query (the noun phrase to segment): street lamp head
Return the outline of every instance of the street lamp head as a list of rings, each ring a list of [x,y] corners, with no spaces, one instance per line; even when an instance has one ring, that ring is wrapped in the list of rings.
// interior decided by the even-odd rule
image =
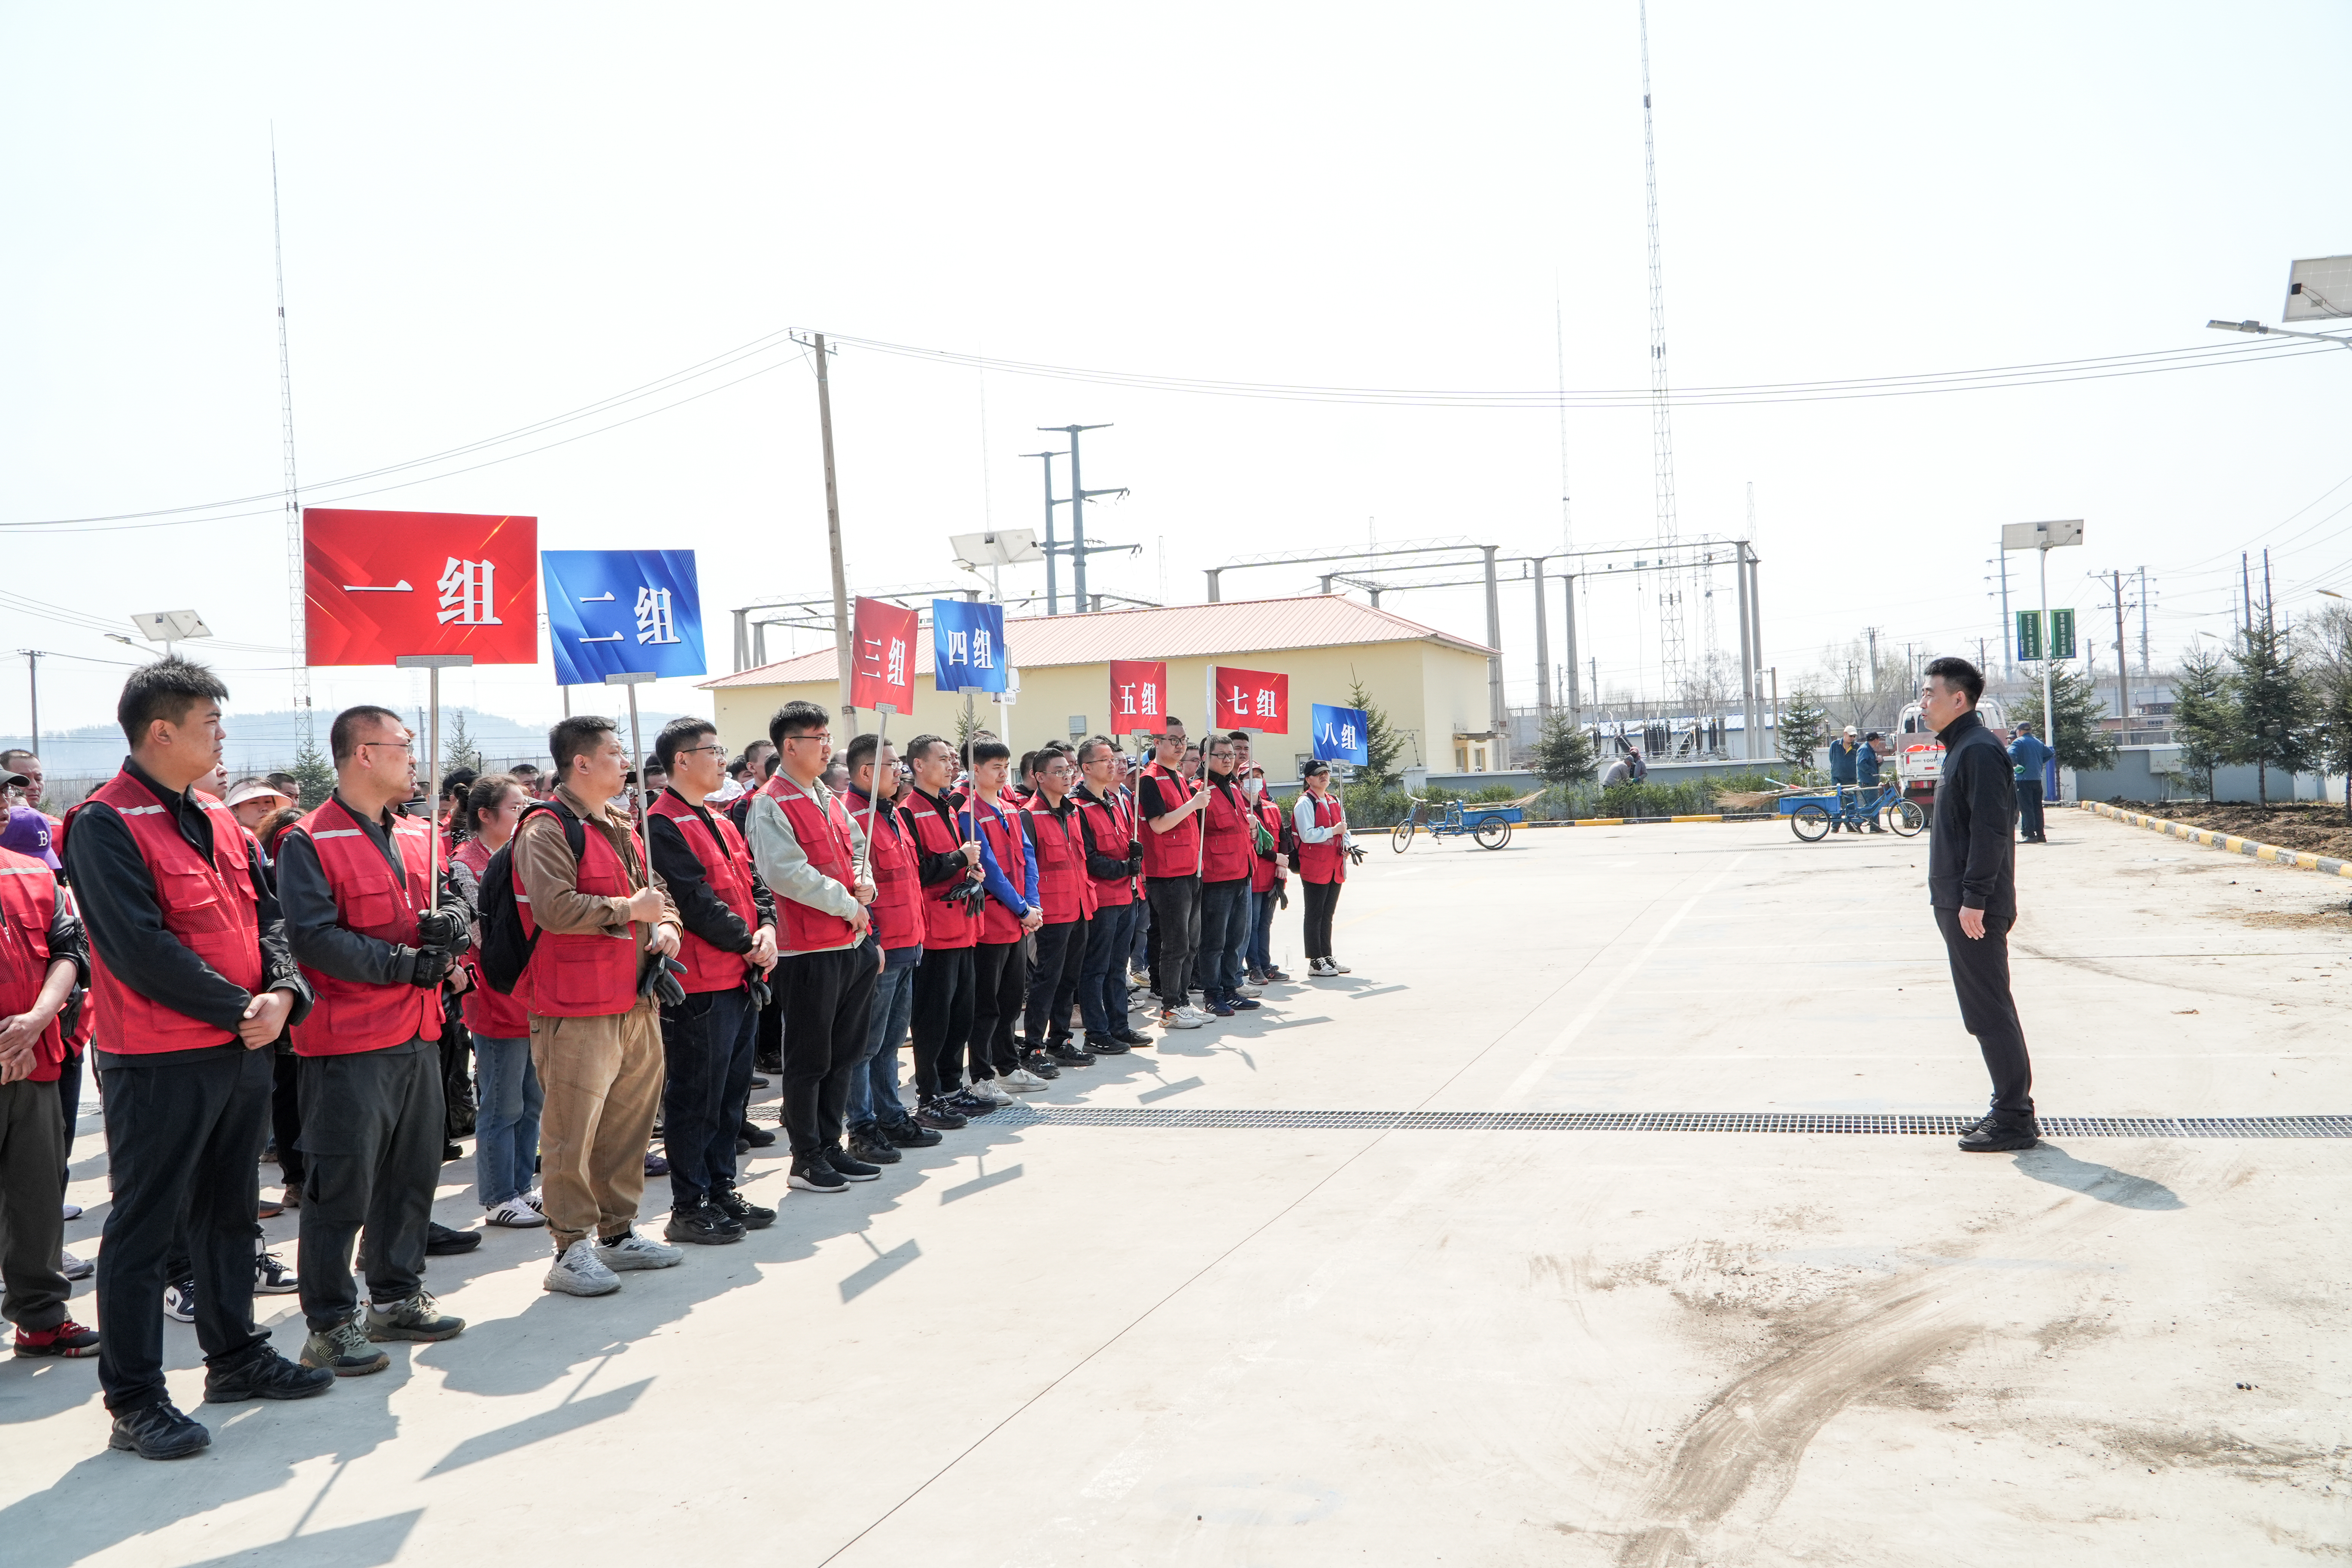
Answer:
[[[2236,331],[2249,334],[2263,335],[2268,334],[2272,329],[2258,321],[2250,320],[2232,322],[2210,319],[2207,324],[2209,329]]]

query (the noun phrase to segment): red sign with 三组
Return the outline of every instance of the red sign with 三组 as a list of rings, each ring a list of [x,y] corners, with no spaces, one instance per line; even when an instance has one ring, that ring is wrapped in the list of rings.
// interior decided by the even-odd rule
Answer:
[[[1281,733],[1287,732],[1287,674],[1221,668],[1212,671],[1212,685],[1214,696],[1213,730],[1239,729]]]
[[[910,713],[913,704],[913,666],[919,626],[919,611],[880,600],[861,597],[855,600],[852,707],[873,710],[887,705],[897,714]]]
[[[310,509],[303,511],[307,662],[315,666],[390,665],[404,655],[468,654],[478,665],[537,663],[538,566],[534,517]]]
[[[1107,732],[1118,735],[1164,732],[1169,704],[1167,664],[1163,661],[1111,660],[1109,664],[1109,700],[1111,720]]]

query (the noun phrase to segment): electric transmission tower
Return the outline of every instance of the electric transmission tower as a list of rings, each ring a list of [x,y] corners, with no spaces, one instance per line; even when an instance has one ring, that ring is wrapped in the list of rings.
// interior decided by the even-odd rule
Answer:
[[[277,326],[280,364],[283,460],[285,475],[285,510],[289,577],[292,693],[299,739],[307,743],[314,738],[305,632],[306,603],[301,519],[298,488],[295,437],[290,387],[290,364],[283,278],[282,235],[273,127],[271,137],[273,238],[277,289]]]
[[[1673,467],[1668,369],[1664,326],[1649,61],[1646,29],[1646,0],[1639,6],[1647,209],[1654,500],[1657,542],[1663,546],[1674,546],[1678,537]],[[1662,678],[1669,702],[1678,698],[1687,681],[1688,666],[1684,623],[1685,573],[1669,570],[1660,574],[1659,610]]]

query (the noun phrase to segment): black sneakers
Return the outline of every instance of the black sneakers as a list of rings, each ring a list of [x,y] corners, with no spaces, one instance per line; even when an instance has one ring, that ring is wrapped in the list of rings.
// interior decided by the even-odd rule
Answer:
[[[903,1158],[898,1148],[877,1135],[854,1135],[849,1139],[848,1151],[852,1158],[876,1166],[900,1163]]]
[[[1108,1035],[1089,1031],[1085,1037],[1085,1050],[1094,1056],[1128,1054],[1129,1047],[1121,1041]]]
[[[286,1358],[265,1344],[238,1362],[223,1368],[208,1370],[205,1381],[205,1398],[207,1403],[226,1403],[249,1399],[296,1400],[324,1394],[335,1383],[337,1374],[332,1370],[301,1365]],[[177,1457],[148,1454],[142,1447],[143,1457]]]
[[[431,1256],[456,1255],[472,1251],[480,1246],[482,1232],[459,1230],[429,1221],[426,1251]]]
[[[756,1148],[772,1147],[778,1136],[773,1131],[759,1126],[747,1120],[740,1123],[739,1140]]]
[[[774,1209],[753,1204],[743,1198],[732,1187],[721,1186],[715,1189],[709,1198],[710,1205],[728,1215],[747,1230],[765,1228],[774,1222],[777,1214]]]
[[[205,1427],[177,1410],[166,1400],[115,1415],[109,1440],[110,1449],[133,1451],[145,1459],[165,1460],[180,1458],[201,1451],[211,1444],[210,1433]]]
[[[937,1147],[942,1141],[940,1135],[916,1120],[887,1124],[882,1130],[884,1139],[898,1149]]]
[[[967,1125],[969,1119],[943,1098],[935,1097],[922,1100],[915,1118],[917,1124],[924,1129],[942,1131],[961,1129]]]
[[[1077,1047],[1070,1038],[1066,1037],[1048,1041],[1045,1053],[1054,1061],[1065,1066],[1082,1068],[1092,1065],[1095,1058],[1089,1052]]]
[[[1150,1046],[1153,1038],[1129,1026],[1114,1032],[1113,1038],[1121,1044],[1130,1048]]]
[[[2012,1152],[2034,1148],[2039,1141],[2038,1121],[2030,1113],[2021,1115],[1995,1112],[1985,1117],[1958,1140],[1958,1147],[1966,1152]]]
[[[815,1154],[794,1157],[788,1177],[788,1184],[793,1188],[821,1193],[837,1193],[846,1191],[848,1182],[834,1167],[822,1152]]]
[[[837,1145],[824,1149],[823,1155],[833,1170],[846,1180],[858,1182],[877,1180],[881,1173],[878,1166],[863,1161]]]
[[[741,1241],[746,1234],[746,1227],[714,1202],[706,1201],[689,1208],[674,1209],[665,1226],[664,1237],[667,1242],[692,1245],[727,1245]]]
[[[1041,1049],[1024,1052],[1020,1059],[1021,1067],[1042,1079],[1052,1079],[1058,1078],[1061,1069],[1055,1058]]]

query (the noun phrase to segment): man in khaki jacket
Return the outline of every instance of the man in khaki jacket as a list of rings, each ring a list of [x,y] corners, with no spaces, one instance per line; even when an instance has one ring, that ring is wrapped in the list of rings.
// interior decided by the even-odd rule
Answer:
[[[541,1129],[541,1189],[557,1257],[543,1283],[547,1289],[587,1297],[619,1289],[618,1270],[667,1268],[682,1261],[683,1250],[638,1236],[634,1229],[645,1184],[645,1155],[660,1101],[665,1070],[657,999],[640,987],[651,953],[673,958],[679,946],[680,917],[648,864],[621,795],[627,759],[610,718],[584,714],[562,720],[549,735],[558,777],[552,809],[527,815],[515,835],[514,861],[526,905],[526,928],[540,933],[518,994],[530,1009],[532,1059],[544,1093]],[[582,854],[573,855],[562,816],[575,817],[584,831]]]

